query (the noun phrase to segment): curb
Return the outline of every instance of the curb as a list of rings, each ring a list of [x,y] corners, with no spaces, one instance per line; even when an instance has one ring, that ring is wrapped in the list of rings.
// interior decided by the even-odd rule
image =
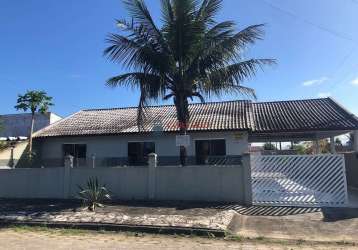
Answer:
[[[170,235],[179,234],[189,235],[206,236],[224,237],[228,234],[223,230],[209,229],[208,228],[190,227],[164,226],[137,225],[124,224],[102,223],[89,223],[83,222],[79,223],[57,222],[33,221],[20,221],[4,220],[0,220],[0,227],[13,226],[41,226],[51,228],[79,229],[81,229],[97,231],[101,230],[118,232],[122,231],[127,232],[135,232],[157,234],[166,234]]]

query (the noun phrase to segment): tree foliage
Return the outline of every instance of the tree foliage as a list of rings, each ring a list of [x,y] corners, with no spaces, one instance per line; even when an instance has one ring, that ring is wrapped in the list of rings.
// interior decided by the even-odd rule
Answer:
[[[277,150],[276,146],[272,143],[268,142],[263,145],[264,150]]]
[[[42,91],[36,91],[32,90],[34,91],[28,91],[23,95],[19,95],[17,101],[17,105],[14,107],[18,110],[21,110],[25,112],[29,110],[30,111],[32,116],[30,129],[29,134],[29,147],[28,156],[30,161],[31,161],[33,157],[32,144],[32,136],[34,127],[35,117],[35,113],[37,112],[42,113],[46,113],[51,105],[52,106],[53,106],[52,99],[52,97],[48,96],[46,92]]]
[[[37,113],[35,112],[45,113],[48,111],[49,107],[53,105],[52,101],[52,97],[47,96],[47,93],[43,91],[28,91],[23,95],[19,95],[17,101],[17,105],[14,107],[18,110],[21,110],[25,112],[29,111],[33,114]]]
[[[237,32],[234,21],[217,22],[215,19],[222,6],[222,0],[161,0],[161,11],[162,15],[160,27],[156,24],[143,0],[125,0],[124,4],[131,18],[127,20],[118,20],[117,25],[122,31],[115,34],[109,34],[107,38],[109,45],[103,53],[114,62],[122,64],[128,72],[108,79],[107,84],[112,87],[121,86],[140,89],[138,116],[138,127],[142,127],[145,117],[145,107],[152,101],[173,99],[176,109],[179,128],[182,134],[186,132],[190,116],[188,106],[189,101],[196,98],[202,102],[207,98],[235,93],[250,97],[255,97],[255,91],[251,88],[241,85],[245,80],[255,75],[257,71],[265,65],[272,65],[276,60],[266,59],[246,58],[245,52],[247,48],[258,40],[264,39],[263,24],[251,25]]]

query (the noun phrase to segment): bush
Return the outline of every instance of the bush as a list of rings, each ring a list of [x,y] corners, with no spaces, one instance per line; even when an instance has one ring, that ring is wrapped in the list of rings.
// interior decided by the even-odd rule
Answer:
[[[87,207],[89,211],[94,211],[98,207],[103,207],[103,201],[112,199],[111,198],[110,193],[105,186],[106,185],[101,185],[98,180],[96,176],[96,178],[91,177],[87,182],[85,188],[79,187],[80,190],[78,194],[79,197]]]
[[[277,149],[275,145],[271,143],[265,143],[263,147],[264,147],[264,150],[276,150]]]

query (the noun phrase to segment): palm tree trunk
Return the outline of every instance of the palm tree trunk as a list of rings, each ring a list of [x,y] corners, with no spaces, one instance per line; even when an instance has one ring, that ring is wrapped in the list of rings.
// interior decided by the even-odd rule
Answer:
[[[183,95],[181,95],[176,97],[174,101],[177,113],[178,124],[179,126],[180,135],[186,135],[189,119],[189,113],[188,102],[187,98]],[[187,158],[187,154],[186,147],[182,146],[180,146],[180,164],[183,166],[187,165],[186,164]]]
[[[32,136],[34,128],[35,115],[36,114],[32,113],[31,121],[31,125],[29,139],[29,156],[31,160],[32,158],[32,151],[33,147],[32,144],[33,144],[32,140],[33,140]]]

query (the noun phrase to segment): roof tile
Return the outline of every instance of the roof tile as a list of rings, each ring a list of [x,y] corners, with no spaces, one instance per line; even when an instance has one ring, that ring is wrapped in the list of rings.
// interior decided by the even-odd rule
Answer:
[[[354,116],[345,110],[329,97],[324,99],[317,99],[271,102],[261,102],[255,103],[240,100],[236,101],[217,102],[194,104],[189,104],[190,119],[188,131],[243,130],[248,130],[254,133],[286,131],[290,132],[299,131],[326,130],[345,130],[358,129],[358,121]],[[127,133],[138,133],[137,120],[137,108],[130,108],[102,109],[82,110],[64,119],[41,130],[33,136],[37,137],[67,136],[88,135],[103,135]],[[167,105],[163,106],[154,106],[146,108],[146,118],[141,132],[150,132],[160,128],[166,132],[172,132],[179,131],[179,128],[176,117],[176,111],[174,105]]]

